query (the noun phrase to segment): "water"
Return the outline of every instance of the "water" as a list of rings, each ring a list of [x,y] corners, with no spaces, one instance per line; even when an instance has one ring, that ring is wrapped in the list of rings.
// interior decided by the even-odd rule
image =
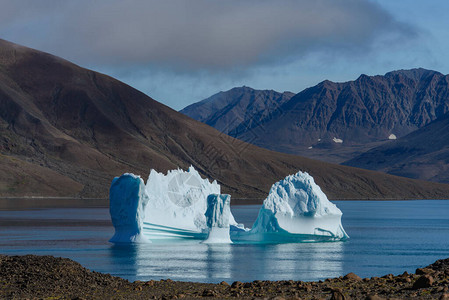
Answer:
[[[344,213],[342,223],[351,240],[344,242],[296,244],[250,245],[206,245],[190,241],[175,243],[118,246],[108,243],[108,239],[114,234],[107,208],[55,208],[15,211],[0,211],[0,253],[12,255],[32,254],[61,256],[76,260],[89,269],[122,277],[132,281],[168,278],[175,280],[206,282],[268,280],[321,280],[354,272],[362,277],[381,276],[389,273],[398,274],[406,270],[411,273],[418,267],[426,266],[438,259],[449,257],[449,200],[429,201],[387,201],[383,202],[367,201],[334,201]],[[232,210],[236,220],[250,227],[257,216],[259,206],[233,206]]]

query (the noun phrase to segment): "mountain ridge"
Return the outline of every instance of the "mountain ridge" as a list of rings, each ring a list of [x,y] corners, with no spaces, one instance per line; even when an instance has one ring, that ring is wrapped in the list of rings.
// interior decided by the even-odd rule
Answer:
[[[226,134],[234,131],[243,123],[255,123],[258,118],[262,118],[271,113],[295,95],[290,92],[286,92],[280,93],[273,90],[256,90],[246,86],[233,88],[224,92],[222,91],[207,98],[199,102],[190,105],[181,110],[180,112],[196,120],[211,126]]]
[[[383,75],[369,76],[362,74],[356,80],[338,83],[325,80],[300,92],[263,117],[256,115],[247,119],[256,121],[242,121],[234,130],[228,131],[230,135],[264,148],[282,152],[302,155],[311,158],[338,163],[345,161],[387,141],[392,134],[397,137],[403,136],[427,124],[449,111],[449,77],[435,71],[420,68],[416,69],[391,71]]]

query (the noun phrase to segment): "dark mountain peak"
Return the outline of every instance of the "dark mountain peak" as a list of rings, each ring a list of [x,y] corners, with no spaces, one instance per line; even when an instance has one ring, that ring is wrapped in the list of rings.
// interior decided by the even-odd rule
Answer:
[[[265,118],[272,115],[272,112],[279,108],[282,104],[295,95],[290,92],[279,93],[273,90],[258,90],[245,86],[233,88],[227,91],[218,93],[206,99],[188,106],[179,112],[181,112],[197,120],[205,123],[227,134],[236,130],[241,127],[246,129]]]
[[[220,93],[242,93],[240,94],[247,93],[255,93],[262,94],[266,93],[279,94],[289,94],[294,95],[294,93],[289,91],[279,92],[272,89],[265,89],[263,90],[255,89],[251,87],[244,85],[240,87],[235,87],[229,90],[225,91],[220,91]]]
[[[339,83],[334,82],[326,79],[326,80],[319,82],[317,85],[307,88],[301,92],[296,95],[298,95],[301,93],[311,89],[313,90],[316,89],[335,89],[338,85]]]
[[[444,75],[439,72],[422,68],[416,68],[412,69],[403,69],[390,72],[386,73],[384,77],[391,78],[397,76],[403,76],[411,79],[415,81],[418,81],[423,80],[434,75]]]
[[[235,87],[229,90],[223,92],[222,90],[223,93],[230,92],[252,92],[256,90],[248,86],[242,85],[244,86],[239,87]]]
[[[354,81],[363,81],[372,80],[374,77],[375,79],[375,77],[364,74],[362,74]]]

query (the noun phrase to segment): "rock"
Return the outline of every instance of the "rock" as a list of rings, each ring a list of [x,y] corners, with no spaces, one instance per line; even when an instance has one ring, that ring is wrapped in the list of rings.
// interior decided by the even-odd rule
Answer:
[[[440,300],[449,300],[449,294],[442,294],[439,299]]]
[[[224,281],[220,282],[220,285],[229,287],[230,286],[229,283],[225,282],[227,281]]]
[[[418,289],[431,287],[434,281],[432,276],[428,275],[422,275],[422,276],[418,278],[415,282],[412,287],[412,289]]]
[[[236,281],[232,283],[231,288],[239,288],[243,286],[243,283],[239,281]]]
[[[418,268],[417,270],[416,268],[415,274],[418,275],[422,275],[429,274],[433,272],[434,271],[428,268]]]
[[[330,299],[333,300],[347,300],[351,298],[345,296],[340,289],[335,289],[333,290],[332,291],[332,295]]]
[[[312,288],[310,284],[306,284],[302,287],[306,292],[310,293],[312,290]]]
[[[144,285],[149,286],[154,286],[155,282],[154,280],[150,280],[150,281],[145,282]]]
[[[345,280],[361,281],[362,280],[359,276],[352,272],[347,274],[342,278]]]
[[[369,300],[385,300],[385,298],[381,297],[376,294],[372,295],[369,295],[364,299]]]
[[[207,289],[205,289],[202,294],[203,297],[214,297],[216,294],[213,290]]]
[[[251,288],[252,287],[252,283],[251,282],[247,282],[243,284],[243,288]]]

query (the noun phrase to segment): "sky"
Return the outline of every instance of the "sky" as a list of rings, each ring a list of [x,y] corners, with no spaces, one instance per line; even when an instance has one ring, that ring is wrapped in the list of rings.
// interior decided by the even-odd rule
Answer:
[[[354,80],[362,74],[373,75],[384,74],[393,70],[421,67],[438,71],[444,74],[449,74],[449,0],[279,0],[275,1],[261,0],[89,0],[66,1],[54,0],[0,0],[0,38],[62,57],[84,67],[110,75],[138,89],[158,101],[178,110],[221,91],[244,85],[257,89],[298,92],[327,79],[338,82]]]

